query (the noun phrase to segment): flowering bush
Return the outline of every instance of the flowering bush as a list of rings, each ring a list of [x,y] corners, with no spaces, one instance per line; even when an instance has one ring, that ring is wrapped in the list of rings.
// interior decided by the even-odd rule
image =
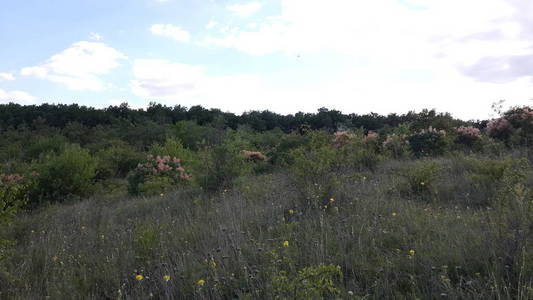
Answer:
[[[179,158],[167,156],[154,156],[150,154],[147,157],[146,162],[137,164],[137,166],[128,177],[129,187],[129,192],[132,194],[139,194],[141,191],[140,186],[152,180],[165,181],[171,184],[177,184],[181,182],[189,180],[191,176],[185,172],[184,168],[181,165],[181,161]]]
[[[487,134],[491,137],[506,141],[507,141],[513,132],[513,128],[511,124],[507,119],[503,118],[499,118],[493,120],[488,123],[486,128]]]
[[[481,140],[481,131],[477,128],[470,126],[461,126],[457,128],[455,128],[455,129],[457,136],[455,140],[455,143],[464,145],[470,147],[472,147]]]
[[[427,156],[442,155],[448,150],[449,146],[449,142],[446,131],[442,130],[438,130],[430,126],[428,129],[424,129],[416,133],[409,136],[408,139],[411,149],[416,156]]]
[[[516,107],[512,108],[504,113],[504,117],[510,124],[515,130],[513,140],[513,142],[518,144],[525,145],[529,145],[533,144],[533,109],[529,107],[525,106],[523,107]]]
[[[382,143],[382,152],[389,157],[397,159],[398,158],[407,157],[411,155],[410,150],[410,145],[408,140],[407,140],[405,135],[393,134],[389,134],[386,138]]]
[[[349,131],[341,131],[334,133],[333,145],[335,148],[339,148],[345,145],[350,140],[356,137],[357,136],[353,134],[348,132]]]

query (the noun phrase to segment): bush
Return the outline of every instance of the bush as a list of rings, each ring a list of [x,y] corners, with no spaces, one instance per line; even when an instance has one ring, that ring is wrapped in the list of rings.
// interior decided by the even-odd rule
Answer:
[[[429,127],[429,128],[418,132],[408,137],[409,143],[413,152],[417,157],[430,156],[435,156],[442,155],[449,150],[450,143],[446,133],[444,130],[439,130]]]
[[[45,202],[60,202],[64,201],[66,197],[75,196],[85,196],[89,191],[96,173],[96,162],[87,151],[81,148],[77,145],[69,145],[64,148],[61,153],[57,155],[51,154],[47,155],[43,162],[37,166],[37,171],[40,175],[37,180],[36,186],[31,195],[31,202],[35,204]]]
[[[456,135],[454,142],[458,145],[464,145],[467,149],[477,151],[481,150],[482,144],[482,140],[481,131],[477,128],[470,126],[461,126],[455,129]]]
[[[252,166],[245,158],[241,152],[242,146],[238,143],[232,142],[229,138],[221,144],[201,149],[198,153],[199,159],[195,161],[193,169],[195,182],[204,190],[212,192],[224,189],[231,188],[235,179],[251,172]]]
[[[327,203],[332,195],[334,189],[339,183],[335,174],[339,167],[337,155],[338,151],[331,143],[331,137],[327,132],[321,131],[309,132],[309,143],[290,152],[293,163],[291,167],[292,178],[296,187],[300,193],[302,203],[302,207],[313,208],[317,208]]]
[[[173,129],[173,133],[183,144],[187,148],[192,150],[196,150],[200,149],[202,144],[212,145],[220,143],[221,135],[218,129],[208,126],[202,126],[193,121],[181,121],[176,123]]]
[[[115,143],[109,148],[98,151],[95,156],[97,161],[96,178],[100,180],[119,177],[124,178],[130,171],[134,169],[137,165],[144,157],[144,155],[138,152],[131,146],[123,142],[120,141]]]
[[[180,139],[174,138],[167,138],[164,144],[153,144],[148,152],[154,156],[167,156],[180,158],[181,164],[183,167],[188,168],[189,166],[195,158],[196,153],[189,149],[183,146],[183,144]]]
[[[39,137],[34,140],[27,148],[25,152],[25,157],[27,160],[38,159],[41,155],[45,155],[48,153],[56,153],[54,154],[60,153],[62,148],[67,144],[67,140],[64,136],[60,135],[52,135],[54,136]]]
[[[412,154],[410,150],[410,145],[407,140],[405,135],[389,134],[383,142],[382,145],[382,152],[388,157],[395,159],[410,157]]]
[[[186,182],[190,179],[190,175],[186,173],[184,168],[181,165],[181,161],[179,158],[167,156],[158,156],[148,155],[146,161],[143,163],[139,163],[137,167],[129,174],[128,179],[129,184],[128,188],[129,194],[138,195],[144,192],[150,194],[159,193],[173,186]]]
[[[399,174],[403,179],[397,187],[401,194],[408,197],[413,196],[425,199],[435,196],[436,189],[434,185],[441,175],[443,170],[442,166],[436,162],[426,161],[418,162],[417,165],[403,169]]]
[[[28,179],[19,174],[0,174],[0,227],[3,228],[12,223],[18,210],[27,203],[28,188],[31,184],[31,179]],[[13,243],[9,240],[0,238],[0,262],[7,257],[9,253],[8,249]]]

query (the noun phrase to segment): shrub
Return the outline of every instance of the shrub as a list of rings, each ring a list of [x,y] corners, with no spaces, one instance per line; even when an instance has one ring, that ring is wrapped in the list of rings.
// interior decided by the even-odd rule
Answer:
[[[282,166],[287,166],[293,164],[293,155],[290,153],[294,150],[305,145],[309,142],[309,138],[297,132],[292,133],[284,136],[280,139],[278,144],[272,152],[271,158],[271,162],[275,165]]]
[[[48,153],[56,153],[54,154],[60,153],[62,148],[67,144],[67,140],[64,136],[60,135],[51,135],[53,136],[40,137],[36,138],[25,150],[25,157],[27,160],[38,159],[41,155],[45,155]]]
[[[529,145],[533,144],[533,109],[529,107],[525,106],[523,107],[515,107],[511,109],[504,113],[504,117],[516,131],[514,133],[516,136],[514,143],[521,145]]]
[[[212,127],[208,126],[202,126],[193,121],[181,121],[176,123],[173,129],[173,133],[183,144],[187,148],[192,150],[196,150],[200,149],[202,144],[212,145],[220,143],[221,136],[220,132],[216,129]]]
[[[481,136],[481,131],[477,128],[470,126],[461,126],[455,129],[457,135],[454,142],[459,145],[463,145],[473,150],[480,150],[482,137]]]
[[[413,167],[409,167],[402,170],[399,174],[403,179],[397,187],[401,194],[405,196],[413,196],[426,198],[435,196],[436,189],[435,188],[435,182],[441,175],[443,169],[441,165],[435,162],[427,161],[419,162]]]
[[[154,187],[156,188],[167,189],[169,186],[183,183],[189,180],[191,176],[185,172],[185,170],[181,165],[181,161],[179,158],[167,156],[154,156],[150,154],[144,163],[139,163],[137,167],[129,174],[128,179],[129,184],[128,189],[129,193],[135,195],[141,194],[143,191],[146,192],[153,193]]]
[[[393,134],[389,134],[383,142],[382,145],[382,152],[387,156],[391,158],[396,159],[405,158],[411,156],[410,145],[408,140],[407,140],[405,135]]]
[[[92,181],[96,174],[96,162],[87,151],[81,148],[77,145],[68,145],[57,155],[51,154],[47,155],[43,162],[37,166],[37,170],[40,175],[37,180],[35,188],[32,192],[31,199],[32,203],[63,201],[65,197],[76,196],[85,196],[91,187]]]
[[[510,122],[504,118],[499,118],[493,120],[488,123],[486,129],[487,133],[490,137],[498,139],[503,141],[507,143],[512,134],[513,134],[514,130]]]
[[[449,142],[447,134],[444,130],[438,130],[430,126],[428,129],[425,129],[418,132],[409,136],[408,139],[410,145],[413,152],[417,157],[428,156],[435,156],[442,155],[449,150]]]
[[[111,147],[98,151],[96,154],[97,165],[96,174],[97,179],[117,178],[118,177],[123,178],[132,170],[136,167],[139,162],[143,159],[143,155],[135,150],[133,147],[123,142],[116,142]]]
[[[297,186],[302,200],[302,207],[317,208],[327,203],[334,189],[339,184],[335,173],[339,168],[339,159],[337,150],[331,143],[331,137],[327,132],[321,131],[317,131],[309,133],[309,144],[291,151],[291,159],[293,163],[291,167],[292,178],[295,186]]]
[[[154,156],[167,156],[180,158],[181,164],[184,167],[188,167],[188,164],[192,162],[195,158],[195,153],[189,149],[184,146],[180,139],[176,138],[167,138],[164,144],[153,144],[148,152]]]
[[[25,177],[19,174],[0,174],[0,227],[3,228],[11,224],[18,210],[26,204],[28,199],[28,191],[33,181],[33,179],[36,174],[34,173],[29,176]],[[0,263],[9,255],[9,248],[13,243],[12,241],[0,238]]]
[[[247,161],[244,155],[240,153],[241,145],[233,142],[228,138],[221,144],[204,148],[198,152],[199,158],[195,163],[194,169],[195,181],[200,187],[207,191],[213,192],[222,189],[229,188],[232,186],[235,179],[243,175],[250,173],[252,169],[252,165]]]

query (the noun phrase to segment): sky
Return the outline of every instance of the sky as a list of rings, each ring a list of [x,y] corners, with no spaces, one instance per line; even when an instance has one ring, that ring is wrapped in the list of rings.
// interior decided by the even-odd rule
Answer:
[[[0,0],[0,103],[14,102],[23,104],[72,103],[100,108],[127,102],[134,108],[144,108],[152,101],[170,106],[179,105],[189,107],[196,105],[237,113],[253,110],[270,110],[278,113],[315,112],[321,107],[359,114],[374,112],[383,114],[436,109],[462,119],[487,119],[495,116],[491,109],[491,103],[504,99],[506,107],[533,104],[533,1],[526,0],[218,0]]]

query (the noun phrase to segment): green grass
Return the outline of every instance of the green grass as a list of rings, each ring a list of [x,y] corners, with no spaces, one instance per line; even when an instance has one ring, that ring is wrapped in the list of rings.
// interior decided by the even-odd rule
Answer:
[[[330,174],[339,182],[329,192],[327,203],[315,208],[307,208],[291,172],[285,171],[240,178],[233,189],[210,194],[197,189],[179,190],[159,197],[111,199],[102,196],[69,204],[56,204],[21,216],[3,233],[17,242],[12,256],[4,262],[4,271],[0,279],[0,298],[13,299],[159,299],[504,299],[533,299],[533,207],[530,179],[514,180],[512,171],[499,181],[483,182],[494,189],[480,188],[471,175],[479,171],[460,158],[441,158],[422,161],[386,161],[378,165],[373,172],[344,171]],[[432,183],[421,188],[415,183],[429,175]],[[142,280],[135,279],[140,273]]]

